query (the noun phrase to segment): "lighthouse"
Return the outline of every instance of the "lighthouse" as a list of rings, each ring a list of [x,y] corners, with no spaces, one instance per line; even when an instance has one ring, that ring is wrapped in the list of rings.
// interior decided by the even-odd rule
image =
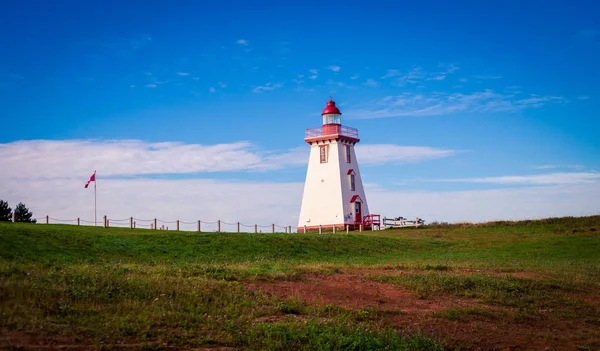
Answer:
[[[306,129],[305,140],[310,146],[310,153],[298,225],[297,232],[338,229],[343,230],[348,226],[353,229],[372,227],[379,224],[379,215],[370,215],[355,152],[355,145],[360,141],[357,129],[341,125],[341,113],[334,101],[330,98],[322,112],[322,126]],[[377,217],[377,223],[373,222],[373,216]]]

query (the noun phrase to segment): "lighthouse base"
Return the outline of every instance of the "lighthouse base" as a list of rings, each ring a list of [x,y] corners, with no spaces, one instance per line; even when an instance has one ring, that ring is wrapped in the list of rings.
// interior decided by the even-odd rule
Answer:
[[[297,233],[316,233],[328,231],[329,232],[333,232],[335,226],[335,231],[338,232],[346,231],[346,227],[350,228],[349,229],[349,230],[353,230],[354,225],[352,224],[326,224],[328,225],[312,226],[298,227],[297,229]]]

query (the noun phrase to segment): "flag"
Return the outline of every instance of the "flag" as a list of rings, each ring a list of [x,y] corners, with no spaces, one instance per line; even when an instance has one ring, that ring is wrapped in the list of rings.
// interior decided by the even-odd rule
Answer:
[[[90,182],[95,181],[95,173],[96,175],[95,171],[93,175],[92,173],[92,175],[85,185],[85,188],[88,188]]]

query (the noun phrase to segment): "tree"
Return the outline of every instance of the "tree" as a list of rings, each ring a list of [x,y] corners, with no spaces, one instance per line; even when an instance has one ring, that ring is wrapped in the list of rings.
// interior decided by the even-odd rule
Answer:
[[[0,200],[0,221],[10,221],[12,218],[12,211],[7,202]]]
[[[16,206],[14,211],[15,215],[15,221],[18,222],[36,223],[36,220],[31,218],[33,214],[29,210],[23,203],[19,202],[20,203]]]

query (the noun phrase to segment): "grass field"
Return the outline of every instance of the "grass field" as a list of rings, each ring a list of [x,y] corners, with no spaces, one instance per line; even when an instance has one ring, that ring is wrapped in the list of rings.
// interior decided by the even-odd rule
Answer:
[[[62,225],[0,223],[0,347],[7,349],[28,349],[60,347],[72,349],[161,349],[165,348],[204,349],[227,347],[237,349],[376,350],[507,349],[600,350],[600,216],[530,221],[426,226],[418,229],[387,230],[354,234],[258,234],[206,233],[99,228]]]

